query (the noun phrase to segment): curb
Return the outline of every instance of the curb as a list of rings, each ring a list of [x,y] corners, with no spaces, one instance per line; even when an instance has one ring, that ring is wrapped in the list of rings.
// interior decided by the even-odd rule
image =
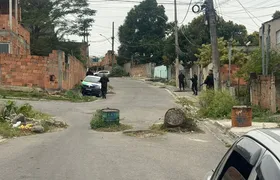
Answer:
[[[240,136],[235,133],[232,132],[231,129],[225,126],[219,122],[218,121],[210,120],[208,121],[210,122],[225,133],[226,134],[230,136],[230,137],[234,139],[238,139]]]
[[[0,136],[0,144],[6,141],[8,139],[4,139],[4,138]]]

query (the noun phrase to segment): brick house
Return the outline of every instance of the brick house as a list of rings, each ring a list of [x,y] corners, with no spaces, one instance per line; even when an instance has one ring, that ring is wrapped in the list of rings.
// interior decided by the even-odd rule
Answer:
[[[19,1],[17,0],[0,0],[0,53],[4,53],[20,55],[29,55],[30,53],[30,33],[20,24],[21,18],[21,10],[19,6]]]

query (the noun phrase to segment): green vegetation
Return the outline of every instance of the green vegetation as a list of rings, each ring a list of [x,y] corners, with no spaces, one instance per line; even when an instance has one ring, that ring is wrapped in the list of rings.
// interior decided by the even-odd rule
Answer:
[[[114,65],[116,66],[113,66],[112,71],[111,69],[110,77],[122,77],[130,75],[129,74],[125,72],[124,68],[118,65]]]
[[[232,107],[239,104],[237,100],[233,97],[231,95],[228,91],[219,91],[215,92],[211,90],[207,90],[207,91],[202,92],[199,97],[199,100],[200,108],[198,112],[199,115],[203,117],[214,118],[226,118],[230,117],[230,115]]]
[[[90,125],[93,130],[107,132],[115,132],[127,130],[132,128],[131,126],[122,124],[118,122],[111,123],[105,122],[102,116],[102,112],[101,110],[97,110],[94,115],[90,123]]]
[[[61,92],[55,95],[51,95],[45,92],[40,92],[36,91],[30,92],[14,91],[6,90],[0,90],[0,98],[5,99],[18,98],[16,99],[24,98],[36,100],[40,99],[51,100],[59,100],[75,102],[87,102],[94,101],[98,98],[90,96],[83,96],[81,95],[79,87],[77,87],[72,90],[67,91],[65,92]]]
[[[41,122],[44,122],[50,119],[51,117],[50,115],[34,110],[32,106],[29,104],[25,104],[21,106],[17,106],[15,102],[13,101],[8,101],[2,109],[1,111],[2,111],[0,115],[0,135],[4,137],[5,138],[9,138],[13,137],[24,136],[32,134],[31,131],[26,131],[16,128],[12,128],[12,126],[8,119],[12,114],[22,114],[27,118],[42,120]],[[46,132],[52,127],[46,123],[42,123],[41,125],[45,128],[45,132]]]
[[[12,128],[10,124],[7,122],[0,122],[0,135],[4,137],[5,138],[9,138],[23,136],[29,135],[32,133],[24,131],[23,131],[19,129],[15,128]]]
[[[20,4],[22,15],[22,23],[28,30],[31,34],[31,55],[39,55],[46,56],[50,53],[55,49],[59,49],[64,51],[68,54],[73,55],[84,63],[86,62],[86,57],[82,57],[81,48],[81,44],[73,42],[69,42],[63,38],[67,35],[75,35],[83,37],[85,43],[86,37],[90,35],[89,30],[94,22],[93,18],[96,12],[95,10],[91,9],[90,5],[88,0],[21,0]]]

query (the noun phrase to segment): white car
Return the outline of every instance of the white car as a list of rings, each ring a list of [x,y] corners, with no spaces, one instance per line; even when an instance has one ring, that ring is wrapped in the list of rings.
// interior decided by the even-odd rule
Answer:
[[[109,76],[110,75],[110,71],[105,70],[99,71],[93,74],[96,76],[102,77],[105,73],[106,76]]]

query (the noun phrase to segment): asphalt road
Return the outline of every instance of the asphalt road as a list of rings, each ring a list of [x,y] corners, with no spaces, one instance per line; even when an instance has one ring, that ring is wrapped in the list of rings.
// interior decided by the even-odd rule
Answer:
[[[37,109],[51,114],[67,122],[70,126],[68,129],[58,132],[19,138],[7,141],[6,143],[0,144],[0,179],[3,180],[139,180],[202,180],[205,174],[216,166],[226,150],[225,146],[208,132],[201,134],[168,134],[160,137],[143,139],[126,136],[121,133],[103,133],[90,130],[89,123],[94,110],[108,107],[120,109],[123,122],[131,125],[138,129],[147,128],[155,122],[161,121],[166,109],[176,106],[172,97],[168,92],[162,89],[147,85],[143,82],[135,81],[127,79],[111,79],[111,83],[114,87],[115,95],[109,95],[107,100],[101,100],[89,103],[76,103],[47,101],[37,102],[29,102]]]

